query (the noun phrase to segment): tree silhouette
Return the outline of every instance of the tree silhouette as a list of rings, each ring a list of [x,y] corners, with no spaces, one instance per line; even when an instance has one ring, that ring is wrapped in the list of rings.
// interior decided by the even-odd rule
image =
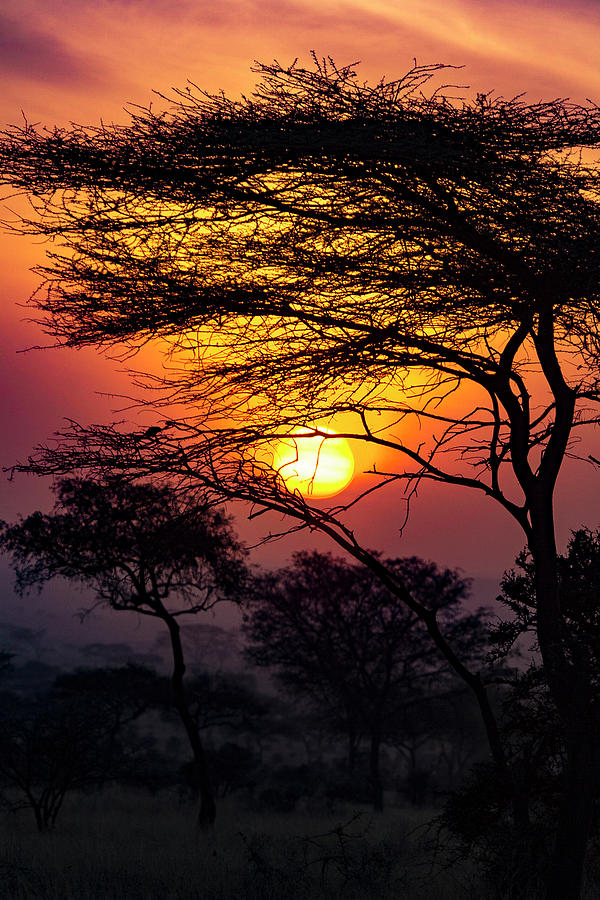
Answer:
[[[11,671],[12,667],[12,660],[15,654],[8,651],[0,650],[0,679],[2,679],[7,673]]]
[[[554,699],[551,694],[545,669],[539,662],[539,647],[537,642],[535,616],[535,567],[530,553],[525,549],[517,558],[515,567],[506,573],[502,581],[502,593],[499,598],[512,615],[510,620],[500,622],[490,635],[500,654],[506,656],[519,639],[528,638],[527,648],[532,657],[528,671],[515,673],[512,693],[507,700],[504,729],[510,731],[512,756],[525,759],[530,768],[530,792],[535,800],[535,783],[539,778],[536,768],[543,770],[547,767],[560,777],[562,760],[569,737],[559,716]],[[572,533],[565,553],[558,556],[558,572],[563,612],[563,642],[569,658],[587,672],[591,702],[590,707],[594,741],[593,766],[594,776],[588,787],[597,806],[600,783],[599,755],[600,743],[600,611],[598,607],[598,591],[600,587],[600,531],[581,527]],[[534,728],[533,722],[545,722],[545,727]],[[553,785],[554,795],[558,794],[557,777]]]
[[[529,666],[517,665],[508,671],[500,721],[504,744],[511,768],[520,782],[523,818],[528,827],[522,831],[520,843],[507,855],[506,837],[502,834],[510,801],[493,771],[484,765],[476,770],[470,783],[450,798],[444,816],[452,831],[461,836],[466,847],[476,848],[495,883],[502,884],[517,897],[529,898],[548,860],[549,825],[556,813],[563,773],[567,736],[549,689],[545,668],[540,664],[536,633],[535,566],[530,552],[526,548],[517,558],[515,567],[505,573],[499,599],[511,614],[509,619],[500,619],[489,635],[497,657],[506,659],[516,644],[519,654],[529,656]],[[588,670],[594,733],[593,776],[589,785],[594,811],[594,834],[598,829],[598,805],[600,782],[598,739],[600,732],[600,621],[597,594],[600,586],[600,532],[583,527],[573,532],[565,553],[558,556],[558,571],[563,612],[564,645],[568,654]]]
[[[405,484],[410,497],[423,479],[464,487],[494,500],[522,528],[535,564],[537,633],[548,682],[567,734],[567,763],[547,898],[578,898],[590,822],[593,743],[589,678],[564,645],[553,508],[555,486],[576,427],[598,421],[599,175],[588,153],[600,143],[600,109],[561,101],[530,104],[489,94],[461,100],[458,88],[427,89],[428,82],[443,66],[416,67],[398,81],[362,84],[353,69],[315,60],[315,67],[259,65],[260,82],[252,96],[234,100],[190,87],[175,94],[166,112],[135,108],[129,124],[42,132],[27,124],[5,131],[0,154],[4,183],[30,196],[34,213],[13,227],[58,241],[40,272],[45,284],[33,301],[49,333],[66,346],[138,344],[159,335],[183,352],[163,382],[163,402],[181,401],[189,411],[151,437],[110,426],[90,430],[76,425],[23,468],[44,473],[64,473],[81,464],[98,471],[170,472],[227,496],[243,498],[281,512],[325,533],[374,571],[427,622],[432,640],[478,697],[496,764],[510,788],[510,776],[488,702],[476,677],[462,665],[402,584],[367,552],[345,522],[342,508],[327,511],[288,491],[271,465],[274,439],[299,427],[318,428],[341,414],[347,434],[396,458],[373,485]]]
[[[201,503],[183,499],[169,486],[94,481],[90,479],[65,478],[57,482],[55,510],[51,515],[36,512],[12,525],[0,523],[0,548],[11,554],[15,568],[17,590],[23,592],[59,576],[91,587],[98,598],[92,608],[102,604],[119,611],[130,611],[160,619],[168,628],[173,666],[171,681],[172,702],[186,731],[198,773],[201,800],[199,824],[212,824],[216,811],[202,744],[184,689],[185,664],[178,620],[183,616],[208,611],[224,598],[239,602],[244,576],[243,553],[223,512]]]
[[[586,655],[594,690],[600,691],[598,672],[600,664],[600,609],[598,605],[598,592],[600,588],[600,530],[580,528],[572,532],[565,553],[558,556],[557,564],[563,611],[563,625],[566,643],[572,654],[581,653]],[[536,635],[535,616],[535,565],[530,551],[526,547],[517,557],[515,567],[504,574],[501,584],[502,593],[498,598],[513,615],[510,619],[499,624],[494,631],[494,640],[504,654],[508,653],[517,639],[525,635],[535,642]]]
[[[375,810],[383,809],[383,792],[380,773],[380,748],[405,707],[418,703],[420,694],[447,674],[443,661],[431,652],[431,641],[421,619],[382,586],[380,581],[364,566],[350,564],[341,559],[315,552],[295,554],[292,566],[260,576],[255,582],[243,622],[248,641],[247,654],[256,665],[274,668],[281,683],[294,694],[307,696],[339,718],[341,712],[348,738],[351,761],[359,735],[368,735],[370,793]],[[452,572],[414,558],[385,561],[386,568],[396,572],[416,597],[435,613],[445,637],[468,662],[480,664],[485,653],[485,635],[480,615],[460,613],[460,602],[468,592],[468,583]]]
[[[18,800],[8,794],[2,797],[3,803],[12,810],[32,809],[39,832],[53,829],[68,792],[99,785],[123,771],[126,761],[135,768],[137,753],[128,746],[123,731],[151,705],[157,675],[143,667],[127,666],[119,669],[81,670],[58,678],[50,690],[35,696],[5,693],[0,696],[0,778],[18,793]]]

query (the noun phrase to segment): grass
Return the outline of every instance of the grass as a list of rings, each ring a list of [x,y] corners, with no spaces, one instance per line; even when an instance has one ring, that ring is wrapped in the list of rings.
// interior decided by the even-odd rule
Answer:
[[[445,870],[434,864],[433,829],[426,828],[435,810],[389,809],[377,816],[366,807],[341,809],[332,815],[299,811],[292,814],[259,813],[233,797],[221,802],[215,828],[208,833],[196,830],[194,807],[179,805],[173,795],[152,796],[142,791],[111,789],[101,794],[70,796],[53,833],[38,834],[31,813],[0,814],[0,898],[8,900],[343,900],[490,900],[494,897],[473,868],[464,865]],[[598,893],[600,854],[595,846],[588,867],[590,888],[582,900],[596,900]]]
[[[307,900],[311,898],[358,900],[486,900],[479,884],[464,871],[432,880],[428,855],[415,829],[424,824],[432,813],[389,810],[375,818],[366,807],[355,812],[349,809],[328,815],[298,812],[291,815],[253,812],[234,799],[222,802],[214,833],[196,832],[193,808],[179,807],[172,796],[153,797],[141,792],[110,790],[101,795],[71,796],[52,833],[38,835],[31,817],[22,811],[18,816],[4,815],[1,820],[0,897],[12,900],[234,900]]]

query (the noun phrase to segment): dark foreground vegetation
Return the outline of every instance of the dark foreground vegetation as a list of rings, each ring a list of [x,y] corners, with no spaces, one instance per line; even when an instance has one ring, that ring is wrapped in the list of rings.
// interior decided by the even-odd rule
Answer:
[[[365,806],[342,805],[335,813],[302,809],[292,813],[260,812],[238,797],[225,799],[212,835],[194,830],[195,810],[178,802],[171,792],[155,795],[139,790],[119,788],[96,794],[74,794],[66,806],[59,829],[39,835],[29,818],[5,814],[0,817],[2,839],[0,854],[0,896],[18,900],[204,900],[312,900],[318,898],[343,898],[349,900],[496,900],[497,892],[471,861],[450,866],[453,846],[439,844],[436,825],[428,825],[438,810],[393,807],[376,816]],[[595,845],[590,853],[585,900],[597,898],[600,856]],[[529,893],[532,900],[541,894]]]
[[[482,899],[486,896],[475,874],[467,868],[434,874],[432,850],[427,847],[427,833],[422,827],[431,814],[429,810],[415,812],[395,809],[375,818],[366,807],[341,809],[336,813],[298,811],[294,813],[261,813],[236,799],[225,801],[213,835],[199,837],[193,828],[194,810],[180,805],[171,794],[154,795],[120,788],[100,795],[73,796],[57,831],[40,836],[26,819],[3,816],[0,867],[0,895],[18,900],[160,900],[279,900],[283,898],[394,898],[444,900]]]

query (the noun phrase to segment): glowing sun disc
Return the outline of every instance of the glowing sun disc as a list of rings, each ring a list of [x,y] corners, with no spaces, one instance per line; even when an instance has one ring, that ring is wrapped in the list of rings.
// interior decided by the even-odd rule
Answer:
[[[284,479],[289,491],[298,491],[304,495],[314,497],[330,497],[340,492],[351,482],[354,472],[354,458],[349,443],[345,438],[337,437],[309,436],[313,431],[306,429],[298,429],[293,435],[281,440],[275,449],[274,460],[274,467]],[[320,428],[320,432],[335,435],[330,429]]]

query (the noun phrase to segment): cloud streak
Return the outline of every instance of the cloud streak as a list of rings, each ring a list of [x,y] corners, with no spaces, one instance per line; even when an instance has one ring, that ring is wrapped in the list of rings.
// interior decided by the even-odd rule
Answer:
[[[73,50],[57,37],[49,33],[29,27],[25,22],[14,20],[0,13],[0,73],[5,77],[23,79],[31,81],[65,85],[75,80],[82,85],[96,82],[99,77],[98,65],[83,54]]]

